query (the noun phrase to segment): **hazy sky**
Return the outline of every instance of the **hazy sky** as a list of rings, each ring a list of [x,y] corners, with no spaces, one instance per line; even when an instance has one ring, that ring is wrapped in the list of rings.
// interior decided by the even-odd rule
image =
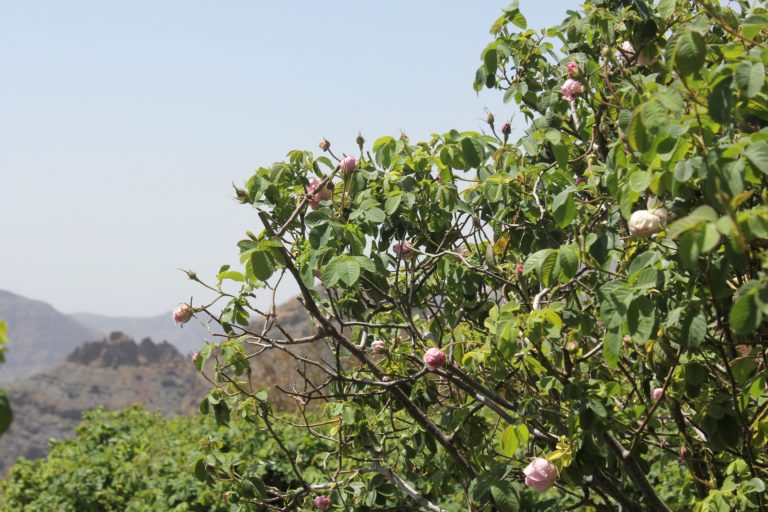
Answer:
[[[338,152],[351,152],[359,129],[370,143],[379,136],[404,131],[415,141],[452,128],[480,130],[486,106],[501,120],[513,113],[496,92],[475,95],[471,83],[483,48],[491,39],[488,30],[506,1],[287,1],[231,0],[224,2],[181,0],[115,2],[100,0],[0,0],[0,283],[0,288],[51,303],[64,312],[89,312],[116,315],[153,315],[170,309],[178,302],[206,295],[177,269],[186,267],[212,278],[222,263],[238,264],[236,244],[246,229],[258,230],[255,212],[233,201],[231,183],[243,183],[254,169],[282,159],[290,149],[315,149],[324,135]],[[577,0],[520,0],[522,10],[533,29],[558,23]]]

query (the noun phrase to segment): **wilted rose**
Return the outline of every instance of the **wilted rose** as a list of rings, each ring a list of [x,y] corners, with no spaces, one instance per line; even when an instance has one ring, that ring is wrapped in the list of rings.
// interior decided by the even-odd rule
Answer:
[[[413,256],[413,250],[412,245],[408,242],[393,244],[393,251],[398,258],[402,258],[404,260],[410,260]]]
[[[441,367],[445,364],[446,359],[446,355],[439,347],[434,347],[427,350],[424,355],[423,358],[424,363],[426,364],[429,370],[433,371]]]
[[[371,349],[374,354],[380,354],[385,352],[386,346],[385,342],[382,340],[374,340],[371,344]]]
[[[314,506],[319,510],[323,511],[327,511],[330,507],[332,501],[326,496],[316,496],[313,501]]]
[[[538,492],[544,492],[550,488],[554,484],[557,479],[557,470],[555,466],[545,459],[541,458],[536,458],[524,469],[525,479],[525,484]]]
[[[187,304],[179,304],[173,312],[172,315],[172,319],[175,325],[184,324],[188,322],[191,318],[193,314],[193,309]]]
[[[568,101],[573,102],[575,101],[577,95],[582,91],[582,87],[581,83],[571,78],[567,78],[561,88],[561,91],[563,95]]]
[[[330,199],[332,196],[332,190],[327,185],[318,189],[321,182],[319,179],[313,179],[310,183],[306,190],[306,193],[309,198],[310,205],[313,210],[315,210],[319,207],[320,201]]]

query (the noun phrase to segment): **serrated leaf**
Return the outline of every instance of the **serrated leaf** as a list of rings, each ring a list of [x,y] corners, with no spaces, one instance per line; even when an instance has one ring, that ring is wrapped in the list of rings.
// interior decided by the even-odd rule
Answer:
[[[748,334],[754,332],[758,327],[762,321],[762,312],[756,303],[753,294],[742,289],[741,293],[734,302],[729,315],[729,321],[732,328],[737,334]]]
[[[657,11],[659,15],[662,19],[667,20],[673,15],[677,4],[677,0],[660,0],[657,7]]]
[[[688,75],[695,73],[703,66],[706,54],[706,45],[702,35],[693,30],[686,30],[676,38],[674,50],[674,59],[675,65],[681,74]]]
[[[497,510],[500,512],[518,512],[520,508],[519,498],[517,492],[512,483],[506,480],[499,480],[491,484],[491,494]]]
[[[734,75],[736,84],[740,91],[748,98],[755,96],[761,91],[765,81],[765,68],[762,62],[753,62],[749,60],[742,60],[737,66]]]
[[[745,151],[745,155],[749,161],[753,166],[764,174],[768,174],[768,142],[762,141],[757,141],[748,146]]]
[[[576,215],[576,206],[572,192],[567,190],[558,194],[553,200],[551,206],[554,218],[558,225],[563,228],[571,224]]]
[[[322,281],[327,286],[332,287],[340,282],[348,287],[353,285],[359,277],[361,268],[359,263],[354,257],[348,256],[339,256],[332,259],[322,272]]]
[[[579,262],[578,257],[574,251],[567,246],[563,246],[558,251],[559,265],[563,276],[569,279],[575,276],[578,270]]]
[[[548,254],[542,263],[540,271],[540,277],[541,281],[544,286],[549,286],[557,281],[559,277],[558,266],[557,264],[558,260],[558,251],[553,251],[552,253]]]
[[[649,339],[652,335],[655,322],[655,313],[649,299],[645,296],[640,296],[633,300],[628,309],[627,319],[629,331],[636,342],[643,343]]]
[[[481,162],[481,154],[478,149],[474,141],[470,137],[466,137],[461,140],[461,144],[462,154],[465,162],[471,167],[478,168]]]
[[[735,103],[735,99],[732,87],[733,79],[729,77],[717,83],[710,94],[708,100],[708,106],[710,117],[715,121],[721,124],[725,124],[729,122],[731,118],[731,113]],[[677,170],[675,175],[677,179]]]
[[[696,349],[705,339],[707,331],[707,320],[705,314],[701,311],[697,311],[690,314],[684,319],[683,324],[684,341],[687,348],[692,349]]]

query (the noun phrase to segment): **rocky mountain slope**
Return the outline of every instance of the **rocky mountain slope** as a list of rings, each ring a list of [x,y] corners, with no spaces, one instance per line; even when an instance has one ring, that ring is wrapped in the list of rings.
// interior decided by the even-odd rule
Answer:
[[[86,340],[97,338],[97,333],[70,317],[55,310],[52,306],[40,301],[28,299],[0,289],[0,319],[4,319],[8,325],[8,349],[6,353],[6,362],[0,369],[0,383],[8,382],[15,379],[28,376],[62,361],[77,346]]]
[[[63,363],[33,376],[10,383],[7,387],[14,413],[14,420],[9,430],[0,440],[0,475],[18,457],[34,458],[46,455],[48,438],[60,439],[70,434],[74,426],[80,422],[83,411],[103,405],[108,410],[121,409],[140,402],[148,409],[171,414],[191,413],[197,410],[199,402],[207,392],[208,385],[195,369],[192,361],[166,342],[156,344],[147,338],[138,343],[120,333],[113,333],[109,338],[84,344],[73,351]]]
[[[163,314],[151,317],[116,317],[86,313],[77,313],[70,315],[75,319],[92,330],[106,335],[111,332],[118,331],[135,339],[141,339],[148,337],[154,340],[163,340],[168,342],[183,354],[188,354],[199,350],[205,338],[210,338],[210,334],[204,324],[196,320],[191,321],[180,328],[171,322],[171,311]]]

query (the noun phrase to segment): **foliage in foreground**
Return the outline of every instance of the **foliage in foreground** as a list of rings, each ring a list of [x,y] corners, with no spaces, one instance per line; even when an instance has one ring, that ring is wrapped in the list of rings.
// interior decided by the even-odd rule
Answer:
[[[0,510],[5,511],[142,511],[146,510],[169,511],[221,511],[229,509],[220,499],[223,489],[210,489],[196,479],[192,471],[193,456],[201,437],[218,429],[213,422],[202,422],[200,418],[182,417],[167,419],[137,407],[117,412],[92,411],[84,414],[84,421],[76,430],[76,438],[52,443],[47,459],[31,461],[19,460],[0,484]]]
[[[325,139],[320,146],[329,156],[293,150],[286,161],[258,169],[236,197],[255,209],[264,229],[240,241],[243,269],[223,268],[215,284],[228,306],[221,316],[205,305],[194,309],[219,321],[230,337],[201,351],[197,364],[216,358],[218,386],[206,405],[222,420],[233,414],[266,429],[275,421],[266,393],[251,386],[248,359],[273,350],[294,354],[299,371],[320,370],[325,375],[284,390],[302,406],[319,405],[323,422],[296,421],[294,428],[333,444],[319,471],[285,445],[275,455],[291,461],[297,484],[288,491],[259,486],[256,496],[238,495],[238,501],[286,510],[304,506],[346,511],[387,502],[380,489],[396,488],[421,510],[529,510],[568,506],[584,510],[768,510],[764,487],[768,476],[768,398],[765,367],[768,305],[768,143],[765,66],[768,61],[768,12],[763,1],[662,0],[590,0],[558,26],[540,33],[530,30],[515,1],[495,23],[474,86],[501,89],[506,100],[517,104],[530,126],[516,143],[510,143],[510,126],[488,118],[489,133],[450,131],[414,145],[407,137],[381,137],[370,146],[359,136],[355,155],[336,155]],[[280,317],[252,306],[253,297],[292,279],[299,286],[303,303],[317,325],[314,335],[297,340],[280,331]],[[293,349],[307,343],[327,343],[334,357],[324,360],[301,357]],[[205,466],[211,474],[231,474],[236,466],[216,463],[213,449]],[[240,482],[256,476],[238,472]]]

